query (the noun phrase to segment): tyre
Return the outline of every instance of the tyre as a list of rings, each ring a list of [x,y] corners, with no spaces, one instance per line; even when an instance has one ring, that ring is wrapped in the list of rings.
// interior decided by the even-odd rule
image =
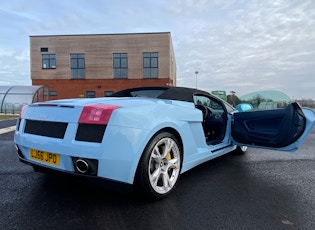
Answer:
[[[179,180],[182,162],[182,151],[178,141],[174,135],[168,132],[162,132],[155,136],[148,144],[144,151],[139,163],[135,179],[136,191],[144,194],[147,198],[159,199],[164,197],[170,194],[175,188]]]
[[[31,166],[33,167],[33,171],[36,172],[44,172],[43,168],[39,166],[35,165]]]
[[[248,148],[247,146],[237,146],[237,147],[233,152],[234,154],[241,155],[245,154]]]

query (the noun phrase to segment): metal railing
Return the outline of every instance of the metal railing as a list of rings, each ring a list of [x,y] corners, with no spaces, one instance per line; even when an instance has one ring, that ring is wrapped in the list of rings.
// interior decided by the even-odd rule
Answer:
[[[21,104],[22,103],[5,103],[3,107],[3,111],[1,111],[2,113],[7,114],[19,114],[21,110],[21,108],[25,105],[26,105],[25,103]]]

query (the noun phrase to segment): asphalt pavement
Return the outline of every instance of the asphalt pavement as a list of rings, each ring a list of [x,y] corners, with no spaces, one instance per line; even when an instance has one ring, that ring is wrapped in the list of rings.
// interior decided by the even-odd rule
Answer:
[[[16,121],[18,120],[14,119],[9,119],[7,120],[0,120],[0,129],[6,128],[11,126],[16,125]]]

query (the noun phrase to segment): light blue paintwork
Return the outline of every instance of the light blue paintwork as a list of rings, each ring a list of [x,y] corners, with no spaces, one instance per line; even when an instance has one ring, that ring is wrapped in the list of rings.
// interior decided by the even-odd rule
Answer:
[[[181,173],[182,173],[204,162],[232,151],[236,148],[230,136],[232,115],[228,115],[228,123],[224,140],[220,144],[214,145],[207,145],[201,123],[202,119],[202,115],[201,111],[195,108],[193,103],[166,100],[137,98],[100,98],[96,99],[75,99],[46,102],[48,104],[56,104],[65,106],[67,107],[53,106],[38,106],[35,104],[28,106],[24,113],[20,125],[22,131],[25,124],[25,119],[68,122],[68,127],[66,131],[64,139],[60,139],[45,137],[29,134],[16,130],[14,140],[21,150],[26,160],[44,166],[45,163],[34,162],[29,156],[30,149],[32,148],[48,152],[57,153],[61,155],[60,167],[46,165],[47,167],[65,171],[74,172],[74,168],[72,162],[71,157],[79,157],[99,160],[98,176],[131,184],[133,183],[136,170],[141,156],[146,146],[150,140],[156,133],[165,128],[172,129],[178,133],[183,143],[183,161]],[[123,107],[114,111],[107,126],[102,143],[93,143],[89,142],[75,141],[75,136],[80,115],[84,106],[98,103],[118,105]],[[285,151],[295,150],[302,142],[311,130],[315,123],[314,112],[306,109],[302,109],[307,118],[307,130],[298,141],[287,147],[280,149]]]

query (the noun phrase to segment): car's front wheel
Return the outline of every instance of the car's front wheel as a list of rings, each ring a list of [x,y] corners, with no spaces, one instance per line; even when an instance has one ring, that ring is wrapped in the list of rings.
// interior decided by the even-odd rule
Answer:
[[[145,149],[138,166],[135,181],[138,190],[146,195],[150,198],[160,199],[166,196],[174,190],[179,179],[181,167],[182,155],[182,151],[178,141],[176,137],[172,134],[168,132],[162,132],[157,135],[150,141]]]
[[[245,154],[248,148],[247,146],[237,146],[237,147],[234,151],[234,153],[238,155],[242,155]]]

